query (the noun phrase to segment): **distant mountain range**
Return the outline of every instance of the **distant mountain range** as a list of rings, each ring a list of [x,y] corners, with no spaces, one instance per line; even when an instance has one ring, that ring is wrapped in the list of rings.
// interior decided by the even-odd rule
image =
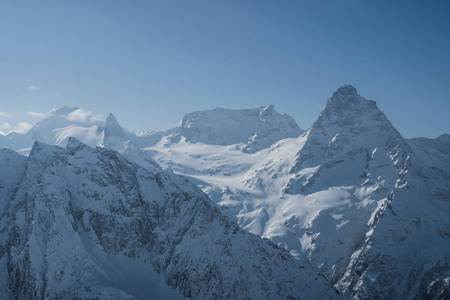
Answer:
[[[445,299],[450,297],[450,136],[445,134],[435,139],[405,139],[378,108],[374,101],[363,99],[351,85],[344,85],[334,93],[310,129],[304,132],[289,115],[276,113],[273,106],[245,110],[213,109],[186,114],[180,127],[163,132],[131,132],[123,128],[112,114],[105,120],[80,118],[78,108],[61,107],[52,110],[26,134],[13,133],[0,137],[0,147],[13,149],[0,151],[1,238],[0,251],[0,266],[3,276],[0,283],[0,293],[7,298],[51,298],[80,297],[148,298],[151,293],[165,297],[181,297],[205,299],[236,298],[295,298],[316,299],[340,297],[355,299]]]

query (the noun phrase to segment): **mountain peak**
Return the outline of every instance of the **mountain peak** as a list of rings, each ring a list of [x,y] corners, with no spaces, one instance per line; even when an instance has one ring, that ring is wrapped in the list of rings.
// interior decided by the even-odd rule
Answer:
[[[104,129],[103,146],[104,148],[113,149],[120,152],[125,150],[125,144],[124,144],[127,140],[126,133],[124,129],[120,125],[114,115],[110,113],[106,120],[106,125]]]
[[[62,148],[55,146],[46,144],[46,143],[38,141],[35,141],[29,154],[29,157],[35,157],[39,156],[42,157],[46,157],[52,155],[52,154],[62,150]]]
[[[274,110],[274,106],[275,105],[271,104],[268,106],[261,106],[260,109],[262,111],[266,111],[266,110],[270,111],[274,111],[275,109]]]
[[[390,151],[394,149],[399,145],[405,145],[401,135],[393,126],[382,111],[378,108],[375,101],[365,99],[358,94],[356,89],[350,85],[342,85],[328,100],[326,106],[312,126],[307,141],[301,151],[302,155],[298,157],[294,166],[290,171],[294,173],[305,167],[315,167],[324,159],[330,163],[334,163],[343,157],[348,156],[356,149],[362,153],[367,150],[369,153],[379,146]]]
[[[69,137],[67,143],[67,148],[71,149],[75,149],[79,147],[86,145],[84,144],[80,141],[77,139],[73,137]]]
[[[195,143],[200,142],[205,144],[222,145],[244,144],[243,150],[246,152],[252,152],[266,148],[281,139],[292,137],[297,137],[303,132],[291,117],[276,112],[273,105],[252,109],[235,110],[218,108],[211,110],[198,111],[185,115],[182,122],[181,133],[186,139],[186,141]]]
[[[313,127],[318,124],[317,121],[321,123],[325,121],[330,122],[335,122],[341,125],[346,125],[366,123],[367,119],[374,118],[380,121],[385,121],[386,119],[383,113],[378,108],[375,101],[365,99],[358,94],[356,89],[351,85],[346,84],[341,86],[338,90],[333,93],[332,97],[328,99],[326,106]],[[354,122],[358,120],[362,122]]]
[[[107,124],[111,124],[114,123],[118,124],[118,122],[115,116],[111,113],[110,113],[106,120]]]
[[[350,108],[355,108],[366,104],[367,101],[358,94],[356,88],[350,85],[346,84],[341,86],[340,88],[333,93],[332,97],[328,100],[327,104],[327,108],[333,110],[347,110]]]
[[[123,129],[120,125],[115,117],[112,113],[110,113],[106,120],[105,134],[108,135],[114,135],[122,137],[124,137],[125,134]]]
[[[356,97],[358,95],[357,92],[356,88],[351,85],[347,84],[343,84],[338,90],[333,93],[333,98],[341,97],[350,98]]]

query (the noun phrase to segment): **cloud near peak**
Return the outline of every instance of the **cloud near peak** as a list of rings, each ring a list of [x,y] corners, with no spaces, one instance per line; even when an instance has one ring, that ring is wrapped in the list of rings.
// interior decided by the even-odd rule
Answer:
[[[4,134],[8,134],[12,132],[25,133],[29,131],[33,126],[33,125],[26,122],[19,122],[14,126],[7,122],[2,123],[4,124],[0,124],[0,133],[6,135]]]
[[[74,121],[84,123],[95,123],[93,122],[101,121],[102,116],[98,114],[94,115],[92,111],[85,111],[81,109],[78,109],[68,114],[66,118],[70,121]]]
[[[47,115],[44,113],[43,113],[28,111],[30,112],[26,112],[26,114],[32,117],[39,118],[43,118]]]

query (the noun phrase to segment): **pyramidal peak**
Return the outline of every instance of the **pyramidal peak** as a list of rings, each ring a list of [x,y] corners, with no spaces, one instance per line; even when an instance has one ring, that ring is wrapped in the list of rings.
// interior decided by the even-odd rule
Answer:
[[[342,85],[338,90],[334,92],[331,98],[327,101],[326,110],[344,111],[347,110],[356,110],[360,109],[365,106],[370,106],[377,109],[375,101],[367,100],[360,96],[357,92],[356,88],[350,85]]]
[[[110,113],[106,120],[106,125],[104,129],[102,148],[113,149],[122,153],[126,149],[125,145],[129,137],[128,132],[121,127],[114,115]]]
[[[319,165],[323,161],[332,164],[346,157],[352,156],[355,152],[367,153],[371,153],[375,148],[379,147],[387,152],[391,151],[396,152],[400,148],[407,149],[406,143],[401,135],[395,128],[385,115],[377,106],[375,101],[365,99],[358,94],[356,88],[350,85],[342,85],[328,100],[326,106],[312,126],[309,132],[308,138],[294,166],[291,170],[291,173],[295,173],[303,167],[311,167]],[[401,161],[405,160],[405,152],[397,155],[402,158]]]
[[[274,106],[275,105],[271,104],[268,106],[261,106],[260,108],[260,112],[267,111],[274,111],[275,109],[274,110]]]
[[[344,97],[349,98],[353,98],[357,96],[358,95],[357,92],[356,88],[351,85],[347,84],[343,84],[338,90],[333,93],[333,98]]]
[[[115,124],[119,125],[117,120],[115,116],[111,113],[110,113],[106,120],[107,126],[108,124],[112,125],[116,125]]]
[[[372,127],[376,123],[389,123],[389,127],[393,127],[388,120],[382,111],[379,110],[375,101],[365,99],[358,94],[356,88],[350,85],[343,85],[338,90],[333,93],[332,97],[328,99],[326,106],[312,127],[313,131],[319,128],[334,126],[350,128],[355,127],[367,126]]]
[[[70,149],[74,149],[85,146],[86,145],[74,137],[69,137],[67,142],[67,146],[66,147]]]
[[[122,137],[126,136],[125,135],[123,128],[120,125],[115,117],[112,113],[110,113],[106,120],[105,135],[112,135]]]
[[[48,157],[48,156],[63,150],[63,148],[56,146],[50,145],[43,142],[38,141],[34,141],[33,145],[29,154],[30,159],[31,158],[40,157]]]
[[[259,115],[260,121],[263,121],[269,117],[275,112],[274,106],[275,105],[271,104],[268,106],[261,106],[259,110]]]

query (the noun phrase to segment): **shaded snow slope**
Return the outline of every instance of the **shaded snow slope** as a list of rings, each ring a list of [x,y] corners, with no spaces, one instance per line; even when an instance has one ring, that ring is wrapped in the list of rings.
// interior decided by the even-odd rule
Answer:
[[[2,246],[0,254],[1,280],[1,294],[8,298],[109,298],[120,299],[141,298],[178,298],[177,291],[181,296],[204,299],[227,299],[332,298],[338,296],[322,277],[314,275],[309,266],[300,264],[286,252],[252,234],[245,232],[223,215],[198,188],[185,178],[169,172],[151,172],[130,162],[117,152],[101,148],[92,148],[72,138],[65,149],[36,142],[25,163],[10,151],[0,150],[0,158],[8,159],[20,175],[5,184],[18,187],[7,199],[10,204],[1,224]]]

